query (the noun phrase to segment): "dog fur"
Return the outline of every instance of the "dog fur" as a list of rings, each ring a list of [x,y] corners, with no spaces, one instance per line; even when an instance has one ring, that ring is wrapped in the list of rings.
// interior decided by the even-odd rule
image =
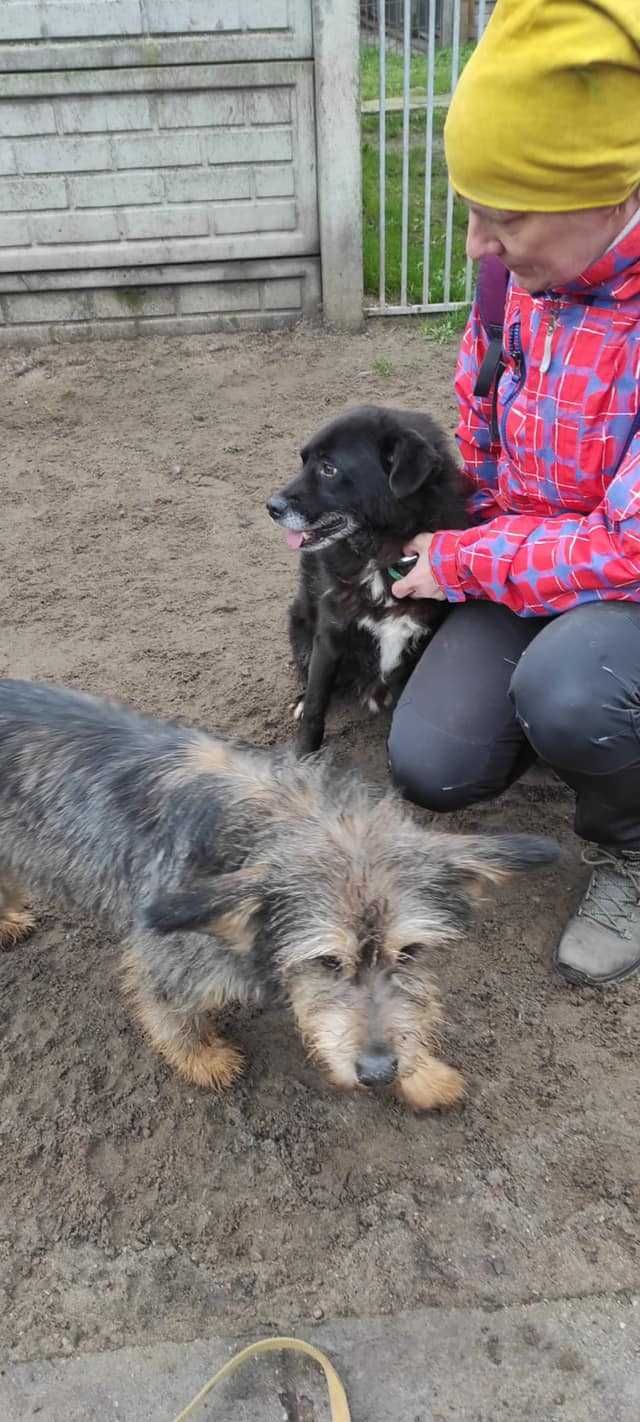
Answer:
[[[555,842],[524,835],[489,837],[453,836],[419,828],[394,794],[383,795],[315,758],[300,762],[291,751],[267,752],[142,716],[121,706],[46,684],[0,680],[0,943],[10,947],[33,931],[32,897],[65,900],[107,921],[123,939],[125,986],[135,1015],[155,1048],[189,1083],[225,1089],[242,1070],[242,1053],[219,1033],[218,1015],[230,1005],[259,1001],[274,987],[289,1005],[303,1042],[334,1084],[345,1089],[387,1085],[417,1111],[452,1104],[463,1094],[462,1077],[435,1055],[439,1006],[432,975],[435,950],[453,945],[467,929],[477,886],[556,858]]]
[[[335,683],[358,692],[373,713],[391,702],[415,664],[427,640],[446,613],[446,605],[436,600],[397,600],[392,596],[389,570],[407,542],[420,532],[465,526],[466,520],[460,473],[442,432],[427,414],[379,407],[362,407],[348,411],[319,431],[301,451],[303,470],[266,502],[270,515],[287,532],[289,544],[301,547],[300,587],[290,610],[289,629],[294,658],[305,687],[296,709],[299,751],[304,755],[317,750],[323,741],[326,713]]]

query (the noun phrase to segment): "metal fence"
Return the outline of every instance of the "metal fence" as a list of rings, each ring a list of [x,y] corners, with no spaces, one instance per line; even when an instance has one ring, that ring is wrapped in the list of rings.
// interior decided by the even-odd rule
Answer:
[[[404,25],[404,0],[360,0],[360,23],[363,34],[377,34],[381,9],[385,8],[386,40],[388,49],[402,48]],[[436,45],[446,45],[451,43],[455,0],[435,0],[435,27]],[[411,30],[414,42],[426,44],[428,32],[430,0],[413,0],[412,7]],[[477,27],[477,15],[479,0],[461,0],[460,13],[460,28],[463,42],[475,35]]]
[[[466,306],[472,297],[473,267],[464,254],[464,212],[454,194],[446,174],[442,134],[446,111],[463,63],[483,31],[493,5],[489,0],[412,0],[364,0],[368,18],[375,7],[377,13],[378,97],[363,104],[363,158],[371,164],[377,139],[377,262],[365,263],[365,281],[370,295],[377,274],[377,301],[365,307],[367,315],[395,315],[451,312]],[[402,75],[398,74],[399,58],[389,43],[389,20],[393,28],[402,15]],[[365,235],[369,219],[370,248],[374,246],[371,213],[367,214],[366,195],[371,185],[365,183]],[[450,43],[444,50],[440,44],[445,20],[450,29]],[[371,31],[362,29],[362,42],[372,44]],[[390,93],[389,76],[401,90],[401,94]],[[469,39],[470,16],[476,31]]]
[[[386,44],[389,49],[402,49],[404,25],[404,0],[360,0],[360,22],[362,34],[377,35],[379,26],[380,10],[385,9],[385,22]],[[427,32],[429,0],[413,0],[411,25],[413,39],[425,41]],[[441,20],[442,0],[436,0],[436,32],[439,37]]]

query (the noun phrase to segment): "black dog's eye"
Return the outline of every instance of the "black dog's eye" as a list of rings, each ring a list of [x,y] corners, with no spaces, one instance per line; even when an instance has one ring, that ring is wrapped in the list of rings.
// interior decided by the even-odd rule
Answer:
[[[322,967],[329,972],[339,974],[342,970],[342,964],[339,958],[332,956],[324,956],[319,961]]]
[[[332,461],[325,459],[320,462],[320,471],[324,478],[334,478],[337,473],[337,467],[330,462]]]

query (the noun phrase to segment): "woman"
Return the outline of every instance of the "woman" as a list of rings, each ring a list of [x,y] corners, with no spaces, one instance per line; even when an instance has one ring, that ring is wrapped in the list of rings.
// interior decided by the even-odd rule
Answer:
[[[408,797],[436,811],[454,810],[500,793],[539,755],[576,794],[575,831],[590,843],[583,856],[594,869],[586,894],[556,949],[556,965],[565,978],[594,985],[618,981],[640,970],[640,0],[499,0],[486,32],[458,85],[447,120],[445,142],[451,181],[469,208],[468,251],[470,257],[499,256],[510,271],[497,406],[473,391],[489,343],[476,307],[470,317],[458,362],[459,439],[474,521],[471,529],[419,536],[406,550],[421,554],[412,572],[393,588],[397,596],[446,598],[454,607],[421,660],[397,705],[389,742],[392,773]]]

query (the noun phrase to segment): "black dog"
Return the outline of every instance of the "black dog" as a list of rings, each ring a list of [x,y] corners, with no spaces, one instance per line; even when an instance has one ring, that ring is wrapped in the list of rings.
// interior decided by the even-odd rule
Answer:
[[[425,643],[446,612],[446,605],[434,600],[396,600],[390,591],[403,546],[420,532],[465,527],[466,520],[460,473],[443,433],[427,414],[379,407],[362,407],[351,410],[326,426],[301,450],[303,470],[266,504],[271,517],[285,529],[289,546],[302,552],[299,589],[290,610],[290,638],[296,662],[306,685],[296,709],[299,750],[305,755],[318,749],[323,740],[327,707],[337,679],[346,688],[357,689],[373,712],[390,702],[414,666]]]

